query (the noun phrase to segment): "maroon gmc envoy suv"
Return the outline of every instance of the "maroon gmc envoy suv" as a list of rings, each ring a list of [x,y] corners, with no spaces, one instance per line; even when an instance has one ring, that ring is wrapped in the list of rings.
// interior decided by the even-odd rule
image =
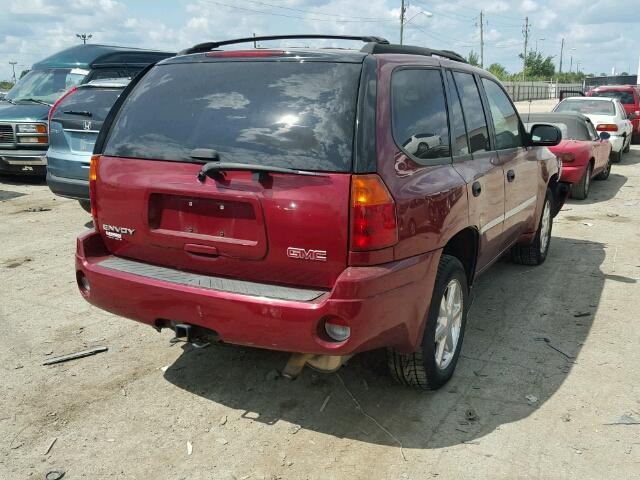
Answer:
[[[540,265],[548,255],[553,220],[567,196],[568,186],[559,181],[561,165],[547,147],[560,143],[561,132],[551,124],[534,124],[528,134],[503,87],[489,72],[470,66],[454,52],[391,44],[382,38],[309,35],[244,38],[200,44],[147,68],[127,86],[107,117],[96,144],[90,170],[90,196],[95,229],[77,238],[76,269],[80,292],[91,304],[157,328],[173,328],[177,340],[222,342],[292,352],[283,374],[294,378],[305,364],[324,371],[335,371],[350,355],[384,347],[392,376],[404,384],[426,389],[440,388],[452,375],[462,347],[471,286],[476,278],[507,251],[517,264]],[[224,45],[316,38],[364,41],[363,49],[305,48],[225,50]]]

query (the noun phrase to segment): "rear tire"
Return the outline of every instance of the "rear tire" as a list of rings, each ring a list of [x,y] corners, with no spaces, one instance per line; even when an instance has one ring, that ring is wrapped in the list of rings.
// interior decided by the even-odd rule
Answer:
[[[578,200],[585,200],[588,196],[591,178],[592,168],[589,162],[582,177],[579,182],[572,185],[571,188],[571,197]]]
[[[606,166],[604,170],[599,173],[595,178],[595,180],[606,180],[609,178],[611,170],[611,163],[610,159],[609,159]]]
[[[80,205],[87,213],[91,213],[91,205],[89,200],[80,200],[78,201]]]
[[[610,155],[610,159],[612,163],[620,163],[622,158],[622,152],[620,151],[616,152],[612,150]]]
[[[514,245],[511,249],[511,258],[513,262],[518,264],[534,266],[542,264],[546,259],[550,245],[553,221],[552,210],[552,195],[550,190],[547,190],[546,195],[545,202],[543,206],[538,228],[533,242],[525,245]]]
[[[624,138],[623,149],[622,151],[623,153],[627,153],[630,151],[631,141],[630,136],[629,139],[625,136]],[[627,142],[628,139],[628,144]],[[625,145],[626,143],[626,146],[624,146]]]
[[[387,349],[387,363],[392,377],[401,384],[424,390],[435,390],[447,383],[452,376],[458,360],[464,336],[468,306],[468,285],[465,271],[460,261],[455,257],[448,255],[442,255],[439,265],[430,306],[427,315],[422,343],[415,352],[408,354],[397,353],[393,348]]]

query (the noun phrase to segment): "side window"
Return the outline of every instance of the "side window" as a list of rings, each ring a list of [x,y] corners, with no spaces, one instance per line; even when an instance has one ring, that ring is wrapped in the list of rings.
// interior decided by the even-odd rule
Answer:
[[[471,152],[469,150],[467,134],[459,96],[451,71],[447,71],[446,75],[449,88],[449,107],[451,131],[452,156],[460,156],[467,155]]]
[[[479,91],[473,76],[470,74],[458,72],[454,72],[453,74],[458,90],[460,96],[468,133],[470,150],[471,153],[480,152],[489,150],[489,138],[486,118],[480,97]]]
[[[588,129],[591,140],[598,140],[599,138],[599,136],[591,122],[586,122],[587,128]]]
[[[427,160],[450,157],[449,136],[446,105],[440,70],[432,69],[402,69],[393,73],[391,82],[393,135],[396,142],[404,151],[416,159]]]
[[[517,113],[503,90],[494,82],[488,79],[484,78],[482,80],[487,96],[496,137],[496,150],[498,150],[521,147],[522,143],[519,118]]]

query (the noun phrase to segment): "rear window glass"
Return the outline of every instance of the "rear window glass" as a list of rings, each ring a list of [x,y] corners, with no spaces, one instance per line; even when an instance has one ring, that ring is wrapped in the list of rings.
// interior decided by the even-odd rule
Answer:
[[[597,97],[601,97],[614,98],[619,100],[623,104],[635,104],[633,93],[626,91],[595,91],[590,93],[590,96]]]
[[[104,153],[111,156],[178,161],[193,161],[189,154],[197,147],[217,150],[223,161],[322,171],[350,171],[352,163],[352,149],[358,86],[361,64],[313,62],[208,62],[162,65],[156,66],[140,82],[125,101],[111,130]]]
[[[569,100],[564,100],[553,110],[557,112],[576,112],[588,115],[615,115],[615,109],[614,104],[610,101],[592,100],[594,101],[586,100],[579,100],[567,99]]]
[[[93,121],[103,121],[118,97],[122,92],[122,88],[80,88],[79,90],[63,99],[54,113],[53,120],[65,118],[72,118],[76,119],[84,117]]]

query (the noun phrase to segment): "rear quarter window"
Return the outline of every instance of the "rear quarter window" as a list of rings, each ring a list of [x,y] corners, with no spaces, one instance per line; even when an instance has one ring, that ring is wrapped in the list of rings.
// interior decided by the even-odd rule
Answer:
[[[352,167],[352,154],[357,98],[361,64],[320,62],[281,62],[213,61],[198,63],[165,64],[154,67],[139,83],[124,102],[108,136],[104,151],[106,155],[154,160],[193,161],[189,154],[197,147],[217,150],[223,161],[322,171],[350,171]]]

